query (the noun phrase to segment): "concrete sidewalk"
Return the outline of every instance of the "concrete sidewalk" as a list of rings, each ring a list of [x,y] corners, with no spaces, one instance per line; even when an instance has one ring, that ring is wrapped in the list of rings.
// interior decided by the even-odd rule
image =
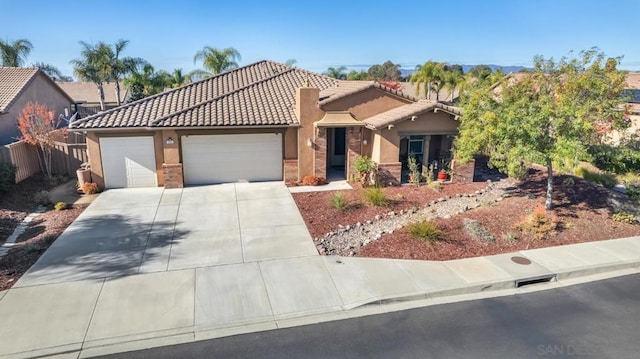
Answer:
[[[512,288],[532,282],[561,280],[626,269],[636,271],[640,269],[640,237],[620,239],[523,251],[515,253],[442,262],[311,256],[240,263],[156,272],[119,277],[17,287],[0,293],[0,356],[5,357],[29,357],[59,354],[63,357],[77,358],[194,341],[243,333],[267,330],[384,312],[400,301],[440,298]]]

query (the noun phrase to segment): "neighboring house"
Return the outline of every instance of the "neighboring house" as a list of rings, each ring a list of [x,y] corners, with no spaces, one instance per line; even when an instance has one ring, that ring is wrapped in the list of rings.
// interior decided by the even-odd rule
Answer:
[[[13,67],[0,67],[0,145],[4,145],[15,141],[21,136],[17,126],[17,122],[24,107],[30,102],[36,102],[47,106],[55,111],[55,116],[63,116],[67,119],[72,112],[73,100],[47,75],[37,68]]]
[[[76,104],[79,117],[86,117],[100,112],[99,92],[96,84],[89,82],[58,82],[58,85],[73,99]],[[105,83],[103,86],[105,110],[117,107],[117,99],[115,89],[115,83]],[[128,90],[120,83],[120,89],[121,103],[127,102],[129,95]]]
[[[362,81],[342,81],[270,61],[262,61],[72,122],[70,130],[87,132],[87,143],[93,181],[105,188],[151,186],[179,187],[193,185],[241,181],[300,180],[307,175],[326,177],[328,173],[340,173],[345,179],[357,175],[351,164],[360,155],[367,155],[377,162],[389,181],[399,182],[408,156],[415,156],[422,162],[437,161],[449,156],[453,137],[457,133],[459,109],[431,101],[416,99],[372,82]]]
[[[636,141],[640,141],[639,130],[640,132],[640,72],[630,72],[627,76],[627,84],[625,88],[629,95],[630,99],[627,105],[630,112],[629,121],[630,119],[630,127],[625,131],[625,135],[629,136]],[[613,140],[618,142],[620,141],[619,136],[614,135]]]

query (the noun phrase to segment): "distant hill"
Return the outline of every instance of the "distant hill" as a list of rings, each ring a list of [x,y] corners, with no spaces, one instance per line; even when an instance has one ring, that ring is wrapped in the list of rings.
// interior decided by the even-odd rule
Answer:
[[[522,66],[504,66],[492,64],[488,64],[488,66],[494,71],[498,69],[502,69],[505,74],[512,72],[518,72],[529,68]],[[400,70],[403,77],[409,76],[415,72],[415,69],[409,69],[401,68]],[[478,65],[462,65],[464,73],[466,73],[471,69]]]

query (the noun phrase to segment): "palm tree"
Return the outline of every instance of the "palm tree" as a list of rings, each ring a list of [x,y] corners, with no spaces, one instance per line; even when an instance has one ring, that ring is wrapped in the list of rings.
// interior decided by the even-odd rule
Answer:
[[[81,57],[70,61],[74,68],[74,73],[80,80],[95,83],[98,89],[98,94],[101,110],[104,111],[104,83],[108,83],[111,78],[110,61],[112,54],[111,47],[105,43],[101,42],[96,45],[92,45],[82,41],[80,41],[82,48]]]
[[[70,82],[74,80],[70,77],[65,75],[64,76],[58,68],[52,65],[41,62],[36,62],[31,66],[37,67],[48,76],[55,81],[62,82]]]
[[[444,74],[443,84],[444,88],[448,89],[450,95],[449,97],[450,101],[453,101],[455,91],[461,87],[465,81],[464,74],[458,71],[445,71]]]
[[[234,69],[238,67],[238,61],[241,61],[241,55],[236,49],[232,48],[219,49],[209,46],[205,46],[204,48],[196,53],[194,57],[194,64],[198,61],[202,61],[204,67],[209,75],[215,75]]]
[[[25,62],[33,47],[30,41],[24,39],[20,39],[12,42],[7,41],[5,42],[0,40],[0,51],[1,65],[8,67],[18,67],[22,66]]]
[[[121,103],[120,92],[120,82],[124,76],[134,72],[137,67],[145,65],[146,61],[143,59],[130,57],[120,58],[121,53],[125,49],[129,42],[128,40],[119,39],[113,46],[111,50],[109,64],[110,62],[110,81],[115,82],[115,92],[118,107]]]
[[[427,61],[425,64],[416,66],[416,72],[413,73],[409,81],[416,86],[416,93],[419,93],[421,88],[423,88],[427,99],[431,99],[431,90],[436,90],[436,101],[439,101],[439,91],[443,86],[443,64],[431,61]]]
[[[346,72],[347,68],[344,66],[340,66],[336,68],[332,67],[329,67],[323,74],[329,77],[331,77],[337,79],[345,79],[347,75]]]
[[[176,67],[170,75],[170,85],[173,89],[174,88],[180,87],[187,84],[191,82],[191,74],[188,74],[184,75],[182,69]]]

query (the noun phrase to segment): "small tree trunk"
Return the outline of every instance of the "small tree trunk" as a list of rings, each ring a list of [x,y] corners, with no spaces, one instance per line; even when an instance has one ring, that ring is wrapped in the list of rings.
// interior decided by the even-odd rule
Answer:
[[[121,105],[120,92],[120,86],[119,81],[116,80],[115,83],[115,91],[117,103],[118,107],[119,106]]]
[[[98,92],[100,105],[101,111],[103,111],[105,110],[104,101],[104,92],[102,84],[98,84]]]
[[[553,183],[553,174],[552,161],[549,157],[546,161],[547,173],[547,188],[546,195],[545,206],[547,210],[551,210],[553,207],[552,203]]]

